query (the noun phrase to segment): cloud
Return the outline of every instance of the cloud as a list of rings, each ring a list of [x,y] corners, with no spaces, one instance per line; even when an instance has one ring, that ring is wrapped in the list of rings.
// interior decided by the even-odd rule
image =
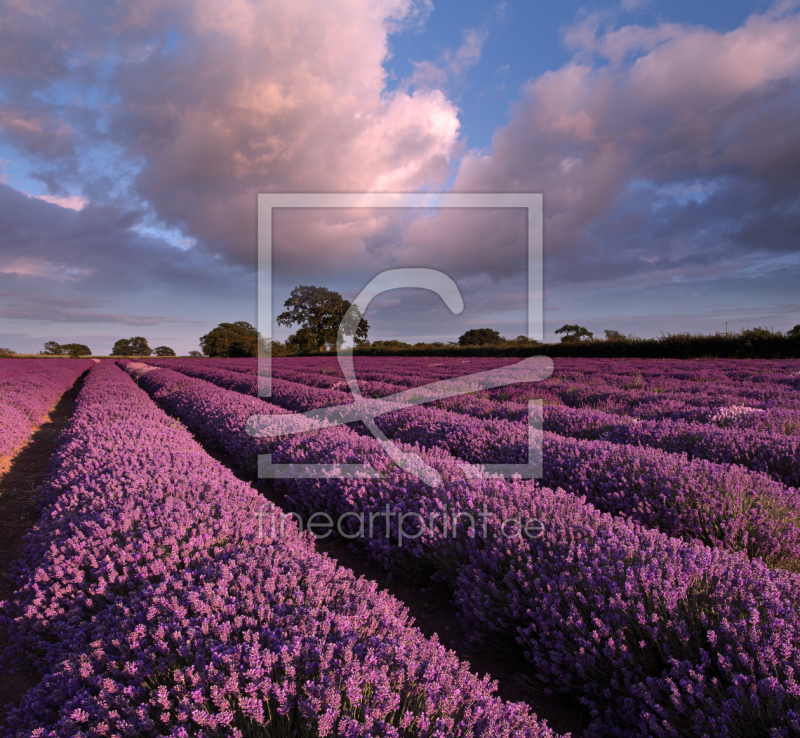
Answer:
[[[565,33],[565,39],[576,51],[569,64],[527,82],[509,124],[495,133],[491,153],[470,152],[462,161],[454,188],[466,191],[543,191],[548,284],[624,281],[631,287],[665,279],[692,279],[741,271],[776,255],[799,256],[797,234],[800,230],[800,21],[796,5],[782,4],[765,13],[752,15],[743,26],[727,33],[666,23],[650,28],[632,25],[602,30],[603,17],[589,16]]]
[[[454,188],[464,191],[536,191],[545,193],[546,275],[549,286],[599,283],[634,292],[658,284],[768,275],[797,259],[800,216],[800,19],[795,5],[780,4],[727,33],[675,24],[611,26],[615,13],[586,15],[563,34],[574,54],[569,63],[526,83],[508,125],[496,131],[490,152],[463,152],[456,104],[449,89],[479,62],[487,34],[481,27],[464,31],[459,47],[416,67],[413,78],[389,92],[384,67],[390,33],[421,27],[433,7],[430,0],[270,0],[178,0],[106,3],[101,14],[89,0],[60,0],[45,8],[20,2],[0,10],[1,135],[29,176],[45,184],[46,194],[27,198],[7,175],[0,179],[0,218],[3,224],[0,287],[62,298],[141,294],[239,296],[254,287],[257,191],[336,192],[440,189],[457,173]],[[276,256],[287,280],[311,273],[323,278],[350,269],[360,277],[394,265],[434,266],[462,279],[475,294],[515,304],[525,273],[524,235],[514,215],[487,212],[466,216],[443,212],[436,219],[369,212],[347,219],[325,212],[276,219]],[[125,322],[136,310],[64,303],[58,309],[78,321],[99,316]],[[2,308],[18,316],[46,314],[19,300]],[[153,305],[153,320],[170,313]]]
[[[61,207],[79,211],[83,209],[88,201],[86,198],[76,195],[72,195],[67,197],[60,197],[53,195],[43,194],[45,195],[34,196],[45,201],[57,205]]]
[[[241,293],[243,283],[254,279],[244,266],[232,265],[195,246],[185,249],[168,246],[164,240],[139,234],[136,229],[147,214],[140,209],[124,208],[121,203],[101,205],[91,202],[79,211],[62,207],[22,193],[0,182],[0,220],[3,224],[3,241],[0,253],[0,287],[22,289],[20,285],[45,294],[54,290],[74,290],[102,295],[131,295],[155,288],[174,294],[196,294],[198,290],[207,294],[234,295]]]
[[[453,81],[463,77],[468,71],[479,63],[481,57],[483,45],[488,37],[488,30],[484,28],[473,28],[462,31],[462,41],[458,48],[454,51],[446,49],[436,61],[426,60],[412,62],[414,70],[410,77],[404,80],[400,87],[405,90],[414,88],[423,89],[434,88],[445,89]]]
[[[100,311],[96,309],[105,307],[109,300],[86,296],[56,296],[51,294],[13,290],[3,290],[4,303],[0,308],[0,317],[12,320],[25,320],[52,323],[107,323],[121,325],[152,326],[167,324],[189,326],[202,325],[203,321],[180,318],[164,315],[142,315]]]
[[[433,8],[429,0],[335,0],[321,5],[311,0],[254,3],[249,0],[175,0],[171,2],[110,3],[98,14],[91,2],[56,2],[44,13],[24,4],[8,11],[0,28],[0,59],[5,71],[3,130],[6,140],[33,163],[35,175],[49,186],[48,201],[74,208],[87,200],[108,205],[112,186],[128,208],[147,208],[167,228],[178,228],[208,251],[240,263],[253,263],[256,230],[255,193],[259,191],[341,191],[414,190],[442,185],[448,175],[459,134],[457,108],[437,89],[386,91],[387,33],[421,24]],[[457,68],[472,63],[476,41],[469,35],[451,62]]]
[[[71,309],[61,309],[54,312],[51,308],[33,303],[28,303],[0,309],[0,317],[11,319],[42,321],[50,323],[105,323],[136,326],[154,326],[166,324],[176,324],[201,325],[201,321],[185,321],[162,315],[133,315],[86,311]]]

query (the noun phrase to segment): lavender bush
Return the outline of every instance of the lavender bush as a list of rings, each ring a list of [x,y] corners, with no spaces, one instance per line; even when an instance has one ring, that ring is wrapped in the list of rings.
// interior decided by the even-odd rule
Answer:
[[[53,408],[61,395],[72,386],[81,374],[94,364],[91,360],[62,360],[52,359],[40,360],[0,359],[0,456],[12,454],[28,437],[33,427],[39,424],[46,413]]]
[[[260,402],[195,379],[162,396],[160,401],[208,441],[231,449],[235,464],[247,464],[259,450],[272,452],[275,461],[301,463],[368,461],[387,476],[383,479],[291,479],[278,481],[292,509],[351,515],[345,533],[353,535],[357,514],[387,510],[387,534],[356,541],[372,559],[398,571],[430,568],[451,585],[464,622],[477,641],[519,644],[531,665],[531,674],[547,691],[575,694],[594,711],[593,734],[677,736],[788,736],[800,731],[800,693],[795,676],[800,666],[800,580],[792,573],[774,570],[746,556],[675,538],[619,516],[608,515],[569,491],[544,488],[532,482],[470,479],[470,468],[439,446],[419,453],[440,472],[446,483],[434,490],[394,467],[378,443],[343,426],[281,440],[246,441],[244,427],[232,420],[224,431],[195,424],[190,397],[198,397],[219,416],[244,417],[244,403]],[[155,395],[167,384],[180,382],[172,371],[127,365],[142,386]],[[447,529],[444,511],[485,509],[490,516],[485,536],[461,518]],[[400,549],[400,515],[411,513],[436,522]],[[507,537],[500,525],[513,518],[543,521],[542,536]]]
[[[259,515],[276,509],[209,457],[178,422],[168,417],[116,366],[102,363],[89,374],[43,490],[45,505],[42,519],[32,532],[15,575],[18,591],[2,611],[2,623],[18,654],[26,653],[44,673],[43,681],[27,694],[10,719],[14,735],[51,737],[100,735],[245,736],[524,736],[554,738],[554,734],[520,705],[500,702],[487,679],[478,679],[454,655],[413,628],[401,603],[314,551],[312,540],[289,525],[280,538],[260,534]]]

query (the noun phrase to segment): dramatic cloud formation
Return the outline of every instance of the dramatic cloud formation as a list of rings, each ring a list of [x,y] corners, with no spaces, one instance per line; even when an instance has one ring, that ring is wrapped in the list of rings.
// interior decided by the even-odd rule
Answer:
[[[103,14],[91,11],[95,4],[61,3],[45,12],[19,8],[2,26],[6,78],[15,78],[3,123],[10,142],[55,173],[45,180],[55,188],[73,173],[77,184],[86,184],[79,158],[87,148],[104,142],[119,151],[134,172],[131,184],[139,200],[149,203],[164,223],[183,228],[210,248],[243,259],[252,259],[255,233],[255,192],[273,190],[355,191],[410,189],[442,184],[448,170],[459,127],[455,109],[438,90],[385,94],[383,61],[389,27],[415,15],[416,6],[405,0],[253,3],[248,0],[105,5]],[[66,106],[63,99],[77,88],[83,104]],[[103,92],[98,104],[92,104],[92,89]],[[92,187],[92,200],[103,195]]]
[[[765,273],[782,257],[797,266],[800,247],[800,19],[793,3],[750,18],[745,25],[727,34],[666,23],[651,29],[634,26],[602,31],[595,16],[568,30],[564,40],[577,49],[571,64],[528,82],[510,124],[496,133],[489,156],[467,155],[461,165],[455,189],[540,191],[545,194],[546,246],[549,285],[590,281],[638,284],[716,276],[749,270]]]
[[[111,279],[132,291],[143,277],[167,284],[193,282],[196,290],[220,276],[214,256],[253,268],[256,242],[256,192],[261,191],[368,191],[441,187],[452,166],[459,125],[455,108],[438,89],[385,92],[387,33],[423,21],[433,6],[409,0],[251,3],[247,0],[192,2],[110,3],[99,12],[95,3],[7,4],[0,25],[0,63],[3,75],[0,120],[5,142],[30,163],[31,176],[47,185],[41,199],[62,207],[38,210],[6,189],[0,193],[4,229],[9,239],[0,256],[0,272],[78,281],[82,289],[99,289]],[[190,246],[181,253],[140,236],[160,231],[176,233],[172,242]]]
[[[782,3],[727,32],[673,23],[616,26],[613,12],[584,16],[562,34],[573,58],[528,81],[488,152],[467,151],[451,90],[480,65],[491,34],[478,21],[454,31],[456,42],[412,63],[410,76],[390,91],[385,67],[391,34],[422,29],[434,5],[413,0],[173,0],[98,4],[80,0],[40,3],[17,0],[0,7],[0,311],[6,335],[24,335],[26,327],[53,322],[75,329],[95,323],[136,327],[160,325],[187,338],[184,350],[195,347],[198,326],[255,316],[256,193],[265,191],[332,192],[439,190],[545,193],[546,299],[551,321],[572,322],[600,313],[644,334],[681,328],[677,301],[694,315],[730,315],[757,305],[762,316],[785,312],[797,301],[792,287],[800,277],[800,16],[797,3]],[[380,270],[399,266],[435,266],[460,280],[473,319],[512,335],[524,332],[525,229],[518,213],[442,211],[435,219],[424,213],[277,213],[275,221],[276,286],[284,297],[294,284],[316,282],[353,293]],[[455,329],[450,316],[434,317],[441,303],[397,294],[376,301],[373,324],[398,337]]]

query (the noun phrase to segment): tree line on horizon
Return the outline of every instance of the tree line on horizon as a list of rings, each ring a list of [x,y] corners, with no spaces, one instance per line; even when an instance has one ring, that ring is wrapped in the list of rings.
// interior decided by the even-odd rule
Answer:
[[[599,355],[623,355],[627,351],[665,355],[670,352],[703,351],[702,344],[712,341],[708,350],[714,350],[713,341],[720,337],[746,351],[755,351],[774,340],[800,338],[800,324],[784,334],[765,328],[745,329],[735,334],[710,336],[686,334],[667,334],[657,339],[644,339],[607,328],[602,339],[596,339],[593,332],[577,324],[566,324],[554,332],[561,336],[559,344],[543,344],[522,335],[510,340],[491,328],[473,328],[462,334],[457,341],[408,343],[400,340],[368,340],[369,323],[356,309],[351,320],[343,329],[344,335],[354,338],[354,352],[362,354],[386,354],[394,352],[461,352],[472,349],[502,352],[527,352],[540,349],[553,353],[557,352],[556,346],[562,346],[566,354],[590,355],[593,351]],[[277,317],[278,324],[298,328],[284,343],[263,337],[249,322],[223,323],[200,339],[203,356],[212,357],[243,357],[269,353],[273,356],[322,353],[335,350],[339,345],[339,325],[353,305],[338,293],[323,287],[301,285],[295,288],[284,304],[286,310]],[[797,351],[800,346],[793,339],[789,345],[777,350]]]
[[[658,339],[643,339],[611,329],[604,330],[604,339],[596,339],[591,331],[577,324],[566,324],[554,332],[561,336],[560,344],[544,344],[522,335],[510,340],[489,327],[466,330],[456,341],[408,343],[400,340],[368,340],[369,324],[362,314],[337,292],[323,287],[301,285],[293,289],[284,306],[286,310],[276,317],[278,325],[298,327],[283,343],[263,336],[249,322],[222,323],[198,339],[201,350],[189,351],[189,357],[255,357],[259,355],[291,355],[330,352],[340,347],[340,333],[353,339],[354,351],[361,354],[403,352],[460,352],[470,349],[499,352],[508,351],[512,355],[547,346],[548,352],[553,352],[553,347],[563,345],[564,355],[623,355],[624,351],[658,353],[657,343],[666,353],[680,346],[720,345],[720,338],[749,352],[786,338],[800,339],[800,323],[785,333],[761,327],[723,335],[667,334]],[[177,355],[171,347],[161,346],[151,349],[146,338],[136,336],[116,341],[110,355],[141,357],[151,356],[168,357]],[[48,341],[39,353],[45,355],[90,356],[92,351],[85,344]],[[0,356],[14,356],[13,350],[0,348]],[[798,350],[793,339],[785,348],[790,352]]]

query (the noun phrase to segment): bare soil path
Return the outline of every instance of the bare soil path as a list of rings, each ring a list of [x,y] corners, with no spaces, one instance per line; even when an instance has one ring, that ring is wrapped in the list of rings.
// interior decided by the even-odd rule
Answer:
[[[589,710],[574,699],[544,695],[529,675],[531,668],[518,650],[509,650],[507,644],[501,651],[499,645],[474,648],[468,642],[468,635],[461,626],[451,594],[443,585],[432,583],[417,586],[396,578],[390,579],[385,571],[367,562],[343,539],[331,536],[316,542],[316,549],[328,555],[341,565],[354,571],[356,575],[377,582],[382,589],[386,589],[407,607],[415,625],[428,637],[436,636],[444,646],[454,651],[460,659],[469,663],[472,670],[480,675],[487,674],[498,683],[497,694],[506,701],[524,702],[553,729],[561,733],[571,733],[574,738],[579,738],[591,722]],[[242,480],[251,484],[273,503],[285,509],[285,497],[275,490],[271,480],[261,480],[236,473]],[[196,437],[210,455],[233,470],[224,453],[209,448]]]
[[[13,594],[14,589],[9,577],[9,572],[22,550],[25,533],[34,525],[38,517],[37,504],[37,490],[48,471],[50,460],[56,448],[59,435],[72,416],[76,399],[82,385],[84,374],[64,393],[55,406],[31,435],[23,447],[13,456],[0,457],[0,600],[9,599]],[[6,670],[0,668],[0,728],[5,725],[5,719],[9,708],[16,704],[27,690],[39,682],[39,674],[32,668],[9,674]],[[5,650],[6,644],[0,633],[0,650]]]

